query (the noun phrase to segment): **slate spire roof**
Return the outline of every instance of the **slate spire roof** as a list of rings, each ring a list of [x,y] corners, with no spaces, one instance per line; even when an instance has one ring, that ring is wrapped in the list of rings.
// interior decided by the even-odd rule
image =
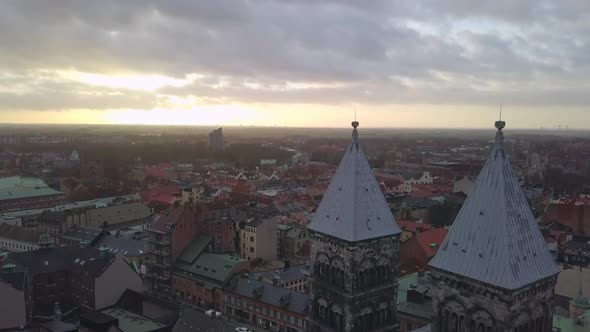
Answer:
[[[557,274],[559,270],[547,247],[503,147],[503,135],[504,121],[496,121],[497,131],[495,145],[472,190],[455,220],[442,246],[430,263],[430,266],[505,289],[517,289],[537,281]]]
[[[352,143],[347,147],[343,158],[338,167],[308,228],[313,231],[350,242],[360,241],[394,235],[402,232],[396,223],[379,185],[369,164],[366,156],[359,142],[357,128],[360,123],[353,121]]]

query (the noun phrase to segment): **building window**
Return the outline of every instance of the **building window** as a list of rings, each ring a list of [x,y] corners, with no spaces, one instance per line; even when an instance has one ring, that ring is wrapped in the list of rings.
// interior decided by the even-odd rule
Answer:
[[[250,242],[254,242],[254,237],[252,236],[250,236]]]
[[[254,247],[250,247],[250,252],[253,253],[254,251]]]

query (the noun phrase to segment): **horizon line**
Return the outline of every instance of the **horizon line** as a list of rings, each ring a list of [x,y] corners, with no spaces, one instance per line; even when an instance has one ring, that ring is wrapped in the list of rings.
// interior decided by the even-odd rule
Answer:
[[[277,125],[273,126],[269,125],[243,125],[229,124],[225,125],[219,124],[143,124],[139,123],[135,124],[125,123],[32,123],[10,122],[0,122],[0,126],[61,126],[116,126],[127,127],[134,126],[157,127],[208,127],[253,128],[266,128],[313,129],[348,129],[349,127],[345,126],[339,127],[317,126],[289,126]],[[409,127],[397,127],[359,126],[360,130],[364,128],[369,129],[401,129],[434,130],[487,130],[485,129],[495,130],[493,123],[488,127]],[[551,131],[560,132],[564,133],[574,131],[590,131],[590,128],[578,128],[528,127],[512,127],[505,130],[518,130]]]

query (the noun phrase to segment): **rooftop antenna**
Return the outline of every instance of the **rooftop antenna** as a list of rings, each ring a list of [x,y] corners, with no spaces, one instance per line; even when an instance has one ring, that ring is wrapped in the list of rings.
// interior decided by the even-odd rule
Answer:
[[[355,108],[354,120],[351,124],[353,128],[353,133],[352,135],[353,139],[353,143],[357,143],[358,139],[358,134],[357,127],[359,126],[359,122],[356,119],[356,105]],[[358,146],[357,147],[358,149]]]

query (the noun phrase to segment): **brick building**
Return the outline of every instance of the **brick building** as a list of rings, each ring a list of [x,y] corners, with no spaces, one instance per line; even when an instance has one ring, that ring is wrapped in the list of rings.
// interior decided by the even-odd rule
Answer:
[[[574,197],[565,197],[560,199],[551,201],[551,202],[543,218],[544,223],[548,224],[557,221],[561,224],[571,228],[574,236],[590,238],[590,198]]]
[[[235,252],[237,248],[235,241],[237,228],[240,221],[246,221],[246,212],[233,208],[223,208],[225,209],[205,210],[206,212],[200,226],[202,235],[210,236],[213,240],[213,251],[220,252]]]
[[[5,212],[34,209],[48,208],[65,203],[65,194],[61,192],[48,187],[42,179],[16,176],[14,177],[0,178],[0,213]]]
[[[246,272],[250,271],[250,262],[235,256],[210,252],[213,246],[213,242],[212,238],[205,236],[200,236],[191,242],[175,262],[173,271],[172,284],[176,299],[182,302],[203,307],[220,309],[222,304],[221,295],[221,288],[226,285],[229,280],[234,274]]]
[[[154,295],[165,296],[173,296],[172,285],[172,269],[175,261],[199,232],[197,219],[198,213],[192,205],[178,205],[168,208],[152,226],[152,227],[146,230],[147,235],[146,248],[146,258],[144,261],[145,283],[145,290]]]

